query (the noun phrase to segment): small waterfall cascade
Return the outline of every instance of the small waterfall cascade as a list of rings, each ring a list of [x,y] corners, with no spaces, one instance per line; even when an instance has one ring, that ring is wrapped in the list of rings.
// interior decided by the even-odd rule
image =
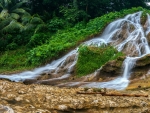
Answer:
[[[136,13],[128,15],[123,19],[118,20],[114,22],[113,22],[107,26],[102,36],[103,40],[104,39],[109,43],[115,46],[118,50],[119,51],[123,51],[126,55],[127,56],[123,63],[123,67],[124,71],[123,70],[123,75],[111,81],[107,82],[94,82],[83,86],[86,87],[96,87],[96,88],[100,87],[114,89],[120,90],[124,89],[128,86],[129,82],[130,75],[131,71],[135,64],[138,59],[148,54],[150,54],[150,49],[146,37],[150,31],[150,17],[147,13],[148,20],[147,18],[147,25],[146,36],[142,26],[140,23],[140,19],[142,12],[137,12],[139,13]],[[119,35],[123,35],[124,33],[124,37]]]
[[[64,66],[66,62],[68,57],[72,57],[70,56],[75,55],[74,61],[73,61],[71,65],[67,67],[67,70],[65,74],[60,77],[54,78],[50,80],[50,79],[47,81],[57,80],[64,79],[69,77],[71,72],[76,64],[78,56],[78,46],[77,48],[73,50],[61,58],[56,60],[45,66],[38,68],[37,68],[32,71],[26,71],[21,73],[9,75],[0,75],[0,78],[8,79],[15,82],[25,81],[27,79],[34,79],[39,77],[40,76],[42,75],[40,74],[47,73],[48,73],[52,71],[55,71],[56,75],[57,74],[59,69],[62,68],[63,64]],[[90,44],[100,46],[101,44],[106,43],[103,39],[97,38],[98,39],[93,39],[89,41],[83,43],[86,45],[92,45]],[[44,80],[42,81],[46,81],[48,80]]]
[[[145,30],[142,25],[140,23],[140,19],[142,12],[138,12],[136,13],[127,15],[127,16],[121,19],[119,19],[109,24],[105,29],[102,35],[100,36],[85,42],[82,44],[88,45],[92,45],[99,46],[102,44],[107,44],[112,45],[116,47],[118,51],[122,51],[126,56],[126,58],[123,63],[123,74],[119,77],[111,81],[105,82],[92,82],[85,85],[80,86],[83,87],[95,87],[99,88],[100,87],[111,88],[120,90],[125,89],[128,85],[131,71],[135,64],[138,59],[148,54],[150,54],[150,50],[146,36],[149,34],[150,30],[150,17],[148,13],[147,16],[147,21],[145,26]],[[47,72],[53,71],[58,74],[60,68],[64,65],[66,64],[67,58],[75,54],[75,58],[72,62],[67,68],[67,71],[60,77],[54,78],[50,80],[53,80],[66,78],[70,76],[73,69],[76,64],[78,56],[78,48],[76,48],[61,58],[56,60],[45,66],[36,69],[32,71],[28,71],[16,74],[8,75],[0,75],[0,78],[5,78],[16,82],[23,81],[27,79],[34,79],[40,76],[44,73],[49,73]]]
[[[57,70],[61,67],[68,57],[74,54],[77,54],[77,49],[74,50],[70,52],[66,55],[61,58],[56,60],[49,64],[43,67],[37,68],[35,70],[31,71],[26,71],[21,73],[9,75],[0,75],[0,78],[4,78],[8,79],[12,81],[18,82],[23,81],[27,79],[33,79],[38,77],[43,73],[49,72],[55,70],[55,73],[57,73]],[[69,67],[68,68],[68,72],[70,71],[75,64],[77,59],[77,57],[73,62],[73,64]],[[64,74],[66,75],[61,76],[61,78],[64,78],[69,76],[69,73]]]

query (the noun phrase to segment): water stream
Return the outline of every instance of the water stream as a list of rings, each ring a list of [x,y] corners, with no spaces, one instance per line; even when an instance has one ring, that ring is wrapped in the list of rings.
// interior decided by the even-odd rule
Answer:
[[[81,86],[84,87],[100,87],[111,88],[120,90],[124,89],[128,86],[129,82],[130,74],[134,65],[138,59],[150,53],[150,49],[146,37],[150,31],[150,17],[147,13],[147,18],[146,29],[145,31],[140,23],[140,19],[142,12],[138,12],[136,13],[127,15],[125,18],[117,20],[109,24],[105,29],[103,33],[100,37],[95,38],[85,42],[82,44],[90,45],[94,45],[99,46],[104,43],[105,44],[110,44],[116,47],[118,51],[123,51],[125,52],[127,56],[123,64],[123,74],[121,75],[117,78],[111,81],[105,82],[92,82],[88,84],[84,85]],[[47,65],[43,67],[37,68],[36,69],[32,71],[28,71],[16,74],[8,75],[0,75],[0,78],[5,78],[16,82],[23,81],[27,79],[34,79],[40,76],[41,76],[42,73],[46,73],[55,70],[55,73],[57,73],[60,67],[65,64],[66,61],[68,57],[74,54],[75,54],[75,58],[72,64],[67,68],[67,72],[63,75],[62,76],[57,78],[53,78],[48,81],[61,79],[69,77],[71,75],[70,73],[77,61],[78,55],[78,47],[70,52],[66,55],[59,59],[54,61]],[[124,34],[124,36],[120,37],[121,34]],[[73,84],[79,84],[77,83],[79,82],[75,83]]]

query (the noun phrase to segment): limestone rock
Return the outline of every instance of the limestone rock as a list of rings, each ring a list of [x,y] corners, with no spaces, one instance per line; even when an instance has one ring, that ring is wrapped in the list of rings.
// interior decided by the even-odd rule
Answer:
[[[136,61],[135,67],[140,67],[145,66],[149,64],[150,64],[150,54],[146,55],[145,56],[141,58]]]
[[[115,60],[109,61],[105,64],[103,65],[101,69],[97,74],[96,77],[97,75],[98,79],[100,78],[104,80],[104,78],[109,77],[114,77],[120,75],[121,72],[122,74],[122,69],[121,71],[122,67],[122,64],[125,58],[125,56],[121,56],[123,57],[120,57]]]

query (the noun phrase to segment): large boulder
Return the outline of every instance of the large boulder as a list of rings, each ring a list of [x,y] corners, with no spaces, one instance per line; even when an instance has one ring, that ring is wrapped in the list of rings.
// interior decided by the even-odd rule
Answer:
[[[109,78],[107,77],[111,78],[109,77],[114,77],[119,76],[122,72],[122,65],[125,58],[125,56],[120,56],[122,57],[119,57],[115,60],[108,61],[105,65],[103,65],[99,72],[98,72],[96,76],[97,76],[98,80],[100,78],[104,79],[102,80]]]
[[[134,68],[133,68],[130,77],[131,75],[130,79],[141,78],[139,77],[146,76],[148,72],[150,69],[150,54],[148,54],[146,55],[145,56],[138,59],[135,64]]]

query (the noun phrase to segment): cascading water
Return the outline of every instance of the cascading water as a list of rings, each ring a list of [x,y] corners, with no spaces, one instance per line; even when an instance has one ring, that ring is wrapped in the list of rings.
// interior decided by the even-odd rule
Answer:
[[[114,45],[118,50],[119,51],[124,51],[125,45],[128,52],[129,51],[130,51],[127,55],[126,59],[124,60],[123,67],[124,68],[123,75],[120,77],[108,82],[104,82],[98,83],[96,82],[85,85],[83,86],[86,87],[102,87],[121,90],[126,88],[128,86],[129,82],[130,74],[131,70],[138,59],[150,53],[150,49],[143,29],[140,23],[140,19],[142,12],[137,12],[139,13],[132,14],[127,16],[123,19],[121,19],[111,23],[105,30],[104,34],[102,36],[106,41],[107,39],[107,43],[113,43],[114,41],[115,45]],[[122,30],[123,25],[126,25],[127,27],[126,35],[127,35],[125,39],[120,39],[119,36],[114,39],[113,39],[114,37],[112,36],[116,35],[116,37],[118,32],[119,33],[119,35]],[[150,32],[149,26],[150,24],[150,18],[148,14],[148,19],[146,35]],[[134,30],[129,29],[130,26],[134,27]],[[108,36],[108,38],[105,37]],[[115,30],[112,30],[113,29]],[[120,43],[117,43],[118,42]]]
[[[144,32],[143,28],[140,23],[140,19],[142,12],[138,12],[138,13],[131,14],[126,16],[125,18],[117,20],[109,24],[106,28],[101,37],[95,38],[91,40],[84,42],[84,44],[89,45],[94,45],[99,46],[104,43],[105,44],[109,44],[115,46],[118,50],[119,51],[123,51],[127,56],[125,60],[124,61],[123,66],[124,72],[123,70],[123,75],[111,81],[107,82],[92,82],[85,85],[80,86],[83,87],[101,87],[117,89],[119,90],[124,89],[128,86],[129,83],[130,73],[135,64],[138,59],[150,53],[150,51],[146,37],[150,31],[150,16],[148,15],[147,14],[148,18],[146,25],[146,31]],[[60,68],[64,65],[65,65],[67,58],[74,54],[75,55],[75,59],[73,60],[72,64],[67,67],[67,71],[60,77],[44,80],[42,81],[47,81],[58,80],[62,79],[67,78],[71,75],[71,72],[77,61],[78,53],[77,54],[78,48],[75,49],[63,57],[57,60],[56,60],[49,64],[43,67],[38,68],[32,71],[27,71],[22,73],[10,75],[0,75],[0,78],[5,78],[16,82],[23,81],[27,79],[34,79],[38,77],[43,73],[45,73],[56,70],[55,71],[55,73],[58,73]],[[124,34],[124,36],[120,37],[121,34]],[[79,82],[75,83],[73,84],[78,84]]]

